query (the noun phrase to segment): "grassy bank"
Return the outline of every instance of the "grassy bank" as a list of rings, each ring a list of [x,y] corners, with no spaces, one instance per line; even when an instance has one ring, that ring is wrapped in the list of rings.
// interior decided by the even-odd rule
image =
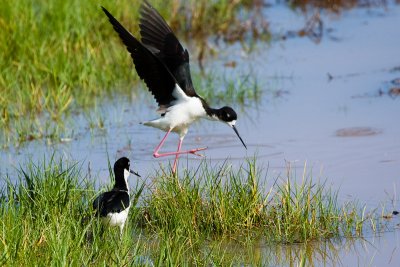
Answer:
[[[82,170],[82,166],[78,164],[65,166],[63,162],[52,159],[48,163],[32,164],[20,171],[18,177],[8,177],[0,195],[0,265],[19,266],[51,264],[80,266],[104,264],[117,266],[152,262],[156,265],[198,265],[258,264],[272,261],[271,256],[252,254],[258,246],[300,243],[306,244],[312,241],[331,240],[362,235],[368,221],[357,205],[350,203],[343,205],[339,204],[334,193],[305,175],[300,183],[293,182],[292,170],[288,170],[287,177],[277,178],[272,186],[264,186],[261,182],[266,174],[258,169],[252,160],[236,171],[227,165],[211,166],[205,161],[199,170],[186,171],[177,178],[166,174],[157,174],[152,179],[151,186],[147,186],[137,206],[131,210],[128,224],[121,239],[117,228],[101,234],[99,224],[92,216],[92,211],[88,207],[97,194],[94,188],[94,182]],[[232,242],[248,249],[248,254],[236,253],[232,250]],[[138,181],[130,184],[136,193],[142,184]]]
[[[56,135],[62,128],[57,127],[69,113],[92,107],[98,100],[105,99],[113,94],[128,94],[137,87],[138,79],[134,71],[130,57],[121,43],[101,10],[99,5],[104,5],[134,33],[138,35],[138,9],[141,2],[124,0],[117,3],[73,0],[67,2],[58,0],[42,1],[29,1],[25,0],[11,1],[0,0],[0,70],[0,129],[5,133],[2,144],[14,141],[19,142]],[[252,7],[251,1],[166,1],[155,0],[151,2],[163,15],[180,37],[192,40],[198,38],[198,49],[191,51],[193,62],[196,62],[196,56],[205,54],[199,50],[205,49],[205,38],[211,35],[220,36],[233,36],[233,31],[242,27],[242,21],[251,16],[250,10],[246,16],[242,11],[239,20],[238,11],[244,7]],[[245,38],[246,31],[242,31],[241,35],[236,36],[233,40]],[[206,20],[208,27],[202,26]]]

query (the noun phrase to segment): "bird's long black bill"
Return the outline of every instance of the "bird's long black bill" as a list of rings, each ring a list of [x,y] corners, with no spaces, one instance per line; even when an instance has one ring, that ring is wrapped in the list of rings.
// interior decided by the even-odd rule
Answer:
[[[232,127],[235,132],[244,146],[247,150],[247,147],[239,134],[235,126],[233,124]]]
[[[130,174],[131,173],[139,177],[141,177],[138,173],[133,171],[134,170],[130,170]]]

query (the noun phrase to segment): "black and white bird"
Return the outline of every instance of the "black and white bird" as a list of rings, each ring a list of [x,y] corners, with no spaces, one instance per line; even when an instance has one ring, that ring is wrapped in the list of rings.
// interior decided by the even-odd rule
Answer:
[[[154,151],[153,156],[157,158],[165,156],[175,156],[173,172],[175,172],[178,158],[180,154],[192,154],[200,156],[197,152],[207,148],[199,148],[183,151],[181,149],[183,140],[188,131],[188,127],[195,121],[201,118],[223,122],[229,125],[236,133],[243,145],[247,148],[235,127],[237,116],[236,112],[230,107],[226,106],[218,109],[211,108],[204,99],[195,92],[191,78],[188,51],[184,48],[163,18],[148,2],[144,0],[140,8],[140,33],[142,38],[140,42],[128,31],[102,6],[104,12],[130,53],[138,75],[146,84],[158,103],[158,112],[161,116],[154,120],[143,122],[145,126],[151,126],[167,132]],[[175,132],[180,135],[177,152],[158,153],[170,132]]]
[[[130,173],[132,173],[140,177],[140,175],[130,169],[130,162],[128,158],[122,157],[115,162],[114,167],[115,182],[114,186],[111,191],[105,192],[101,194],[94,200],[93,204],[93,208],[96,212],[96,216],[100,218],[103,224],[107,226],[119,226],[121,235],[129,212],[130,206],[130,198],[128,180]]]

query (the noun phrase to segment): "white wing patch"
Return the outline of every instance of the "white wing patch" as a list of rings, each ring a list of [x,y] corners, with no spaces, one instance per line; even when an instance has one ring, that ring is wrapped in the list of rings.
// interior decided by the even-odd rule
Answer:
[[[186,99],[186,102],[189,97],[190,99],[190,97],[186,95],[184,91],[182,90],[178,84],[175,84],[175,87],[172,93],[172,96],[176,98],[177,99],[176,102],[185,101]]]

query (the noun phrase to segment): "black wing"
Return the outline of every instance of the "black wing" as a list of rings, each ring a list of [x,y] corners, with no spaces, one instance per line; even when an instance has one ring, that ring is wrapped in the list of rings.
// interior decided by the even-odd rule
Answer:
[[[141,43],[128,31],[102,6],[103,11],[107,16],[114,29],[118,34],[130,53],[134,63],[137,72],[140,78],[144,81],[151,92],[154,96],[160,107],[164,106],[169,106],[172,101],[177,100],[171,95],[177,82],[171,73],[161,60],[156,57],[152,52]]]
[[[156,50],[155,55],[162,60],[174,76],[182,90],[189,96],[197,96],[192,83],[189,62],[189,55],[187,50],[183,48],[183,47],[168,25],[156,9],[155,9],[145,0],[144,0],[140,9],[140,24],[139,24],[141,36],[142,36],[141,40],[143,44]]]
[[[124,210],[129,207],[130,203],[130,199],[129,194],[125,191],[111,191],[103,193],[96,198],[93,203],[93,209],[96,210],[96,216],[98,216],[105,217],[109,212],[113,213],[120,212]]]

